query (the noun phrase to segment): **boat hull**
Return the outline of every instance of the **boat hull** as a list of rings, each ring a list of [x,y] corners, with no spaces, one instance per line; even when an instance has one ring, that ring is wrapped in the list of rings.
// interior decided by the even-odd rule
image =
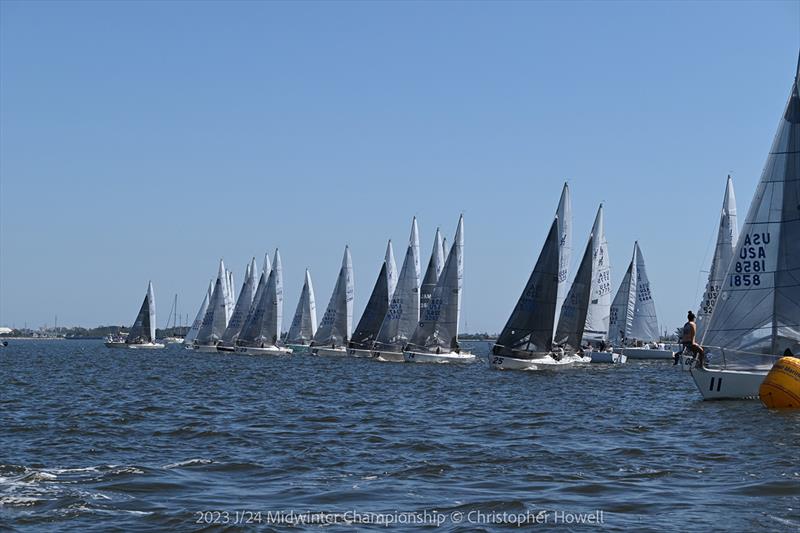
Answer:
[[[371,350],[366,349],[348,348],[347,353],[350,357],[364,358],[372,358],[373,356]]]
[[[476,361],[476,355],[466,352],[459,353],[455,352],[432,353],[424,352],[407,351],[403,353],[405,362],[418,363],[472,363]]]
[[[501,370],[545,370],[570,367],[576,364],[589,362],[589,357],[567,356],[558,360],[548,354],[544,354],[540,357],[529,359],[523,359],[489,354],[489,364],[491,368]]]
[[[127,345],[124,341],[122,342],[104,342],[104,343],[107,348],[116,349],[127,349]]]
[[[216,345],[203,345],[193,344],[190,348],[196,351],[209,353],[212,352],[217,352],[218,350]]]
[[[233,346],[227,346],[217,345],[216,347],[217,351],[222,352],[224,352],[233,353],[237,351],[237,348]]]
[[[667,350],[644,348],[624,348],[618,351],[629,359],[636,360],[674,360],[674,352]]]
[[[758,399],[760,387],[767,375],[767,370],[740,371],[734,370],[721,370],[695,367],[688,370],[704,400],[749,399]]]
[[[628,357],[624,354],[604,351],[592,351],[587,354],[591,359],[591,363],[610,364],[622,364],[626,363]]]
[[[405,358],[403,352],[377,351],[372,351],[371,353],[374,358],[379,361],[386,362],[405,362]]]
[[[313,347],[311,350],[312,355],[321,356],[332,356],[336,357],[341,356],[348,356],[347,350],[343,347],[335,348]]]
[[[236,348],[236,353],[250,355],[276,355],[280,356],[287,355],[291,355],[293,351],[291,348],[272,345],[273,346],[261,347],[245,347],[241,346]]]
[[[129,344],[127,348],[137,350],[158,349],[162,349],[166,346],[161,343],[145,343],[143,344]]]

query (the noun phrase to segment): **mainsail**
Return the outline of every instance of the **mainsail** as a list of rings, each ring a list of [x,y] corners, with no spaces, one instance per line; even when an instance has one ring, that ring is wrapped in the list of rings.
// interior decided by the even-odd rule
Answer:
[[[255,278],[253,273],[256,269],[256,263],[254,257],[246,268],[244,282],[229,322],[222,336],[222,342],[227,345],[233,345],[238,336],[241,331],[250,309],[255,289]]]
[[[156,334],[156,323],[154,293],[152,282],[149,282],[147,292],[135,321],[126,340],[126,344],[146,344],[154,342]]]
[[[388,242],[385,256],[385,260],[387,271],[387,282],[388,294],[390,299],[396,288],[398,276],[396,263],[395,261],[391,238]]]
[[[622,346],[627,339],[630,338],[636,304],[636,281],[638,277],[636,271],[638,246],[634,246],[633,256],[610,308],[609,335],[609,341],[615,346]]]
[[[211,300],[213,285],[213,281],[209,281],[209,286],[196,316],[191,326],[184,339],[184,344],[187,346],[195,340],[199,331],[208,308],[209,301]]]
[[[559,259],[560,237],[558,216],[553,221],[535,266],[519,299],[496,343],[492,353],[499,355],[512,355],[513,350],[529,352],[548,352],[551,348],[555,313],[558,295],[560,264]]]
[[[276,248],[274,255],[273,269],[276,273],[276,277],[275,281],[276,285],[275,291],[276,305],[275,303],[276,311],[276,325],[278,338],[280,339],[282,330],[283,306],[283,285],[282,264],[279,250]]]
[[[254,346],[261,347],[266,344],[273,345],[278,342],[277,317],[277,274],[274,267],[267,278],[259,299],[237,341],[237,345],[244,346]],[[262,280],[264,275],[262,272]]]
[[[371,349],[375,338],[388,308],[389,300],[388,274],[387,263],[384,261],[367,304],[352,337],[350,347],[365,349]]]
[[[554,339],[554,344],[568,347],[576,350],[580,348],[584,332],[592,286],[593,244],[594,238],[591,234],[574,279],[571,285],[561,309]]]
[[[567,182],[563,187],[556,213],[558,223],[559,249],[558,294],[554,316],[558,317],[568,290],[569,267],[571,259],[572,245],[572,223],[571,200],[570,192]]]
[[[748,353],[780,355],[788,349],[797,354],[800,350],[800,87],[800,59],[791,92],[735,248],[734,257],[728,268],[712,315],[708,321],[702,343],[708,346],[717,346],[725,348],[727,364],[734,363],[728,351],[735,353],[744,365]]]
[[[220,339],[227,326],[226,297],[226,285],[228,282],[228,277],[224,266],[224,262],[220,259],[219,271],[208,307],[208,308],[195,341],[198,344],[205,345],[216,344]]]
[[[419,295],[420,281],[419,238],[416,217],[412,221],[412,227],[408,246],[400,272],[397,285],[376,337],[375,348],[380,350],[397,352],[401,351],[410,338],[416,327],[419,320],[419,308],[420,302]]]
[[[354,293],[352,261],[348,245],[346,246],[342,263],[334,290],[314,339],[314,345],[330,345],[337,347],[345,345],[349,340],[352,329],[352,312]]]
[[[421,319],[409,343],[412,348],[420,348],[430,351],[437,351],[443,349],[448,351],[458,348],[457,338],[461,307],[461,296],[463,280],[463,250],[464,244],[462,215],[459,220],[455,236],[440,276],[432,293],[429,304],[422,314]]]
[[[444,265],[444,245],[439,228],[436,231],[431,255],[420,288],[420,314],[422,317],[428,305]]]
[[[316,329],[316,311],[313,287],[309,271],[306,268],[305,275],[305,280],[291,326],[288,333],[287,342],[298,344],[305,344],[309,342],[313,339]]]
[[[710,269],[706,286],[701,304],[697,314],[697,339],[702,338],[703,329],[710,318],[725,279],[726,271],[733,258],[735,245],[738,237],[737,212],[732,180],[729,174],[727,180],[724,199],[721,211],[715,250]]]
[[[582,341],[606,341],[609,326],[609,319],[611,300],[611,289],[610,266],[608,251],[608,245],[605,234],[604,225],[603,207],[601,203],[592,228],[592,266],[591,293],[586,315],[585,327]]]
[[[643,255],[637,241],[634,245],[634,256],[636,260],[636,292],[635,305],[631,327],[628,337],[634,339],[642,341],[657,341],[660,336],[655,306],[648,279]]]

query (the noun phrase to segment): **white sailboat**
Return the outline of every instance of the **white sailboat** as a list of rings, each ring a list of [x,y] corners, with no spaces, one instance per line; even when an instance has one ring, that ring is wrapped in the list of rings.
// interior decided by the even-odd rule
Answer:
[[[207,311],[208,305],[211,299],[213,287],[213,280],[211,280],[201,305],[191,327],[184,338],[184,349],[192,349],[193,342],[196,338],[202,324],[203,319]]]
[[[560,237],[558,215],[553,221],[539,256],[531,274],[509,318],[497,340],[489,356],[490,367],[495,369],[536,370],[553,366],[558,363],[552,352],[553,327],[558,300],[559,276],[561,265],[559,247]]]
[[[252,305],[253,298],[256,290],[256,281],[255,274],[257,267],[255,258],[253,257],[246,267],[244,281],[238,298],[234,307],[232,315],[217,347],[218,351],[234,352],[236,342]]]
[[[656,311],[643,254],[637,240],[634,247],[631,263],[628,270],[631,274],[630,278],[626,275],[615,298],[615,306],[613,306],[614,323],[609,325],[609,336],[613,339],[612,344],[618,347],[614,350],[630,359],[651,359],[672,360],[674,353],[658,341],[660,335]]]
[[[459,219],[455,237],[436,285],[431,295],[430,301],[422,316],[408,344],[404,350],[405,362],[434,363],[463,363],[476,361],[475,355],[461,350],[458,341],[458,329],[460,317],[463,280],[463,214]]]
[[[407,249],[398,279],[396,288],[393,293],[372,347],[372,356],[381,361],[404,362],[403,348],[409,341],[419,321],[420,297],[420,280],[419,237],[416,217],[412,221],[411,232]]]
[[[173,334],[160,339],[167,344],[180,344],[184,342],[184,338],[179,337],[174,334],[178,326],[178,314],[177,305],[178,295],[175,294],[172,306],[165,325],[165,330],[170,328],[170,322],[173,322],[171,327]]]
[[[737,212],[732,179],[730,174],[727,179],[724,199],[720,215],[720,219],[714,255],[712,260],[704,295],[697,314],[696,325],[697,329],[696,338],[702,338],[705,326],[711,316],[725,279],[726,271],[733,258],[735,246],[738,238]]]
[[[312,355],[321,355],[340,356],[347,355],[347,345],[349,341],[352,329],[354,289],[352,261],[349,246],[346,246],[342,263],[334,290],[313,341],[312,348]]]
[[[306,346],[313,340],[316,330],[317,319],[314,293],[310,273],[306,268],[304,283],[292,323],[287,336],[287,344],[291,347],[301,347]]]
[[[222,336],[227,326],[227,297],[228,299],[227,285],[229,281],[229,277],[222,260],[220,260],[219,271],[208,307],[197,336],[192,343],[193,350],[208,352],[217,352],[216,347]]]
[[[786,351],[800,354],[800,57],[792,89],[739,237],[732,262],[728,266],[712,315],[706,324],[701,342],[710,361],[709,367],[690,367],[690,373],[704,399],[754,398],[758,396],[761,383],[776,360]]]
[[[105,345],[110,348],[147,349],[155,349],[164,348],[164,344],[156,342],[156,321],[154,292],[152,282],[149,282],[146,294],[135,321],[127,337],[123,340],[108,337],[106,340]]]
[[[280,343],[279,326],[279,317],[282,313],[282,302],[278,297],[278,283],[280,263],[280,256],[276,249],[275,261],[272,268],[264,283],[259,295],[259,299],[255,304],[236,342],[236,352],[252,355],[287,355],[292,353],[292,349],[284,346]],[[265,277],[263,272],[259,285]]]
[[[389,306],[390,299],[394,290],[392,284],[396,285],[396,268],[390,239],[388,244],[384,260],[367,304],[348,344],[347,354],[354,357],[372,357],[371,350]],[[390,271],[395,279],[390,281]]]

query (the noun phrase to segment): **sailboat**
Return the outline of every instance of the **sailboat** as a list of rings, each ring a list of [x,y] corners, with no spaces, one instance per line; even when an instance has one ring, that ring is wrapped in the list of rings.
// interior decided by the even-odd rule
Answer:
[[[644,257],[637,240],[634,245],[631,262],[613,302],[609,327],[609,339],[616,353],[620,353],[631,359],[653,359],[672,360],[674,353],[657,342],[660,336],[655,306],[646,269]],[[593,362],[597,352],[592,352]]]
[[[516,305],[495,344],[489,357],[489,363],[492,368],[499,369],[538,370],[542,364],[551,365],[556,362],[552,355],[553,325],[555,321],[555,311],[557,306],[560,264],[559,243],[560,239],[558,217],[555,216],[535,266]]]
[[[209,302],[211,299],[213,287],[213,280],[211,280],[201,305],[191,327],[184,338],[184,349],[193,349],[192,345],[200,329],[208,307]]]
[[[230,280],[228,273],[225,269],[224,261],[220,260],[218,274],[207,310],[197,335],[192,344],[194,350],[209,352],[217,352],[216,347],[226,329],[228,321],[227,302],[229,295],[227,286]]]
[[[697,313],[696,328],[697,326],[696,338],[702,338],[704,328],[711,316],[725,279],[726,271],[734,256],[734,249],[738,236],[737,212],[732,179],[730,175],[728,175],[720,218],[715,249],[703,298]]]
[[[800,348],[800,56],[791,92],[735,248],[733,260],[729,265],[710,319],[706,323],[701,343],[706,350],[709,367],[694,366],[689,371],[704,399],[758,398],[760,385],[776,360],[785,352],[797,354]]]
[[[173,322],[171,327],[173,334],[165,337],[161,340],[166,343],[171,344],[180,344],[184,342],[184,339],[175,335],[178,325],[178,318],[177,303],[178,295],[175,294],[172,306],[165,325],[165,329],[170,329],[170,322]]]
[[[256,289],[256,283],[255,274],[257,267],[255,258],[252,258],[246,267],[244,281],[234,308],[232,315],[217,347],[219,351],[235,352],[235,343],[240,333],[252,305],[253,299]]]
[[[396,267],[393,254],[391,240],[387,246],[385,257],[371,295],[348,345],[348,355],[355,357],[372,357],[371,350],[387,311],[394,287],[391,286],[396,284]],[[395,279],[390,281],[390,271]]]
[[[463,214],[459,219],[454,239],[436,285],[431,295],[430,301],[404,351],[405,362],[434,363],[444,363],[453,362],[463,363],[476,361],[475,355],[461,350],[458,341],[458,330],[461,307],[461,297],[463,281],[463,243]]]
[[[110,348],[149,349],[153,349],[164,348],[164,344],[156,342],[155,336],[156,324],[154,293],[152,282],[149,282],[146,294],[141,307],[134,323],[128,335],[124,340],[108,337],[106,340],[105,345]]]
[[[272,269],[267,277],[256,303],[236,342],[236,352],[252,355],[287,355],[292,353],[292,349],[282,345],[280,341],[279,319],[282,314],[282,301],[279,297],[278,284],[281,273],[281,262],[278,250],[276,250]],[[265,274],[262,272],[262,281]]]
[[[304,282],[292,323],[287,336],[287,344],[293,348],[306,346],[312,341],[316,331],[316,310],[314,293],[310,273],[306,268]]]
[[[352,261],[349,246],[346,246],[341,266],[335,287],[312,344],[312,355],[321,355],[339,356],[347,355],[346,345],[349,341],[352,329],[353,302],[354,296],[353,271]]]
[[[577,271],[561,309],[554,341],[564,352],[564,356],[556,358],[556,364],[563,365],[592,361],[589,356],[583,356],[584,345],[603,344],[607,335],[610,310],[610,270],[607,245],[604,232],[603,209],[602,203],[598,209],[586,247]]]
[[[410,339],[419,320],[420,296],[420,280],[419,237],[416,216],[412,221],[412,227],[409,242],[401,269],[398,277],[398,281],[372,347],[372,356],[380,361],[404,362],[403,349]]]

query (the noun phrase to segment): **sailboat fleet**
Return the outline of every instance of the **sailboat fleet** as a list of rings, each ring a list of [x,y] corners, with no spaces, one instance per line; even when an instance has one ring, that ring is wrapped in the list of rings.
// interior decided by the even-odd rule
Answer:
[[[254,257],[246,266],[243,284],[236,298],[233,275],[220,260],[216,278],[210,285],[184,341],[185,348],[201,352],[225,352],[258,355],[288,355],[301,348],[316,356],[359,357],[388,362],[431,363],[471,363],[477,357],[460,346],[459,335],[464,269],[464,218],[460,215],[450,249],[437,227],[424,273],[421,269],[418,221],[415,216],[399,272],[396,265],[392,241],[388,242],[370,297],[357,325],[353,328],[354,276],[350,247],[346,245],[331,298],[317,326],[315,297],[310,272],[306,268],[301,293],[288,333],[282,336],[283,278],[280,252],[265,256],[260,273]],[[799,62],[790,96],[740,235],[731,176],[727,178],[715,249],[697,319],[698,337],[708,353],[704,365],[684,355],[683,362],[705,399],[755,397],[767,372],[780,354],[800,352],[800,121]],[[543,370],[591,363],[624,363],[628,359],[671,359],[674,352],[658,342],[660,336],[655,304],[640,243],[634,241],[631,259],[612,301],[611,270],[602,203],[598,208],[582,255],[571,280],[572,216],[570,189],[565,183],[553,218],[527,282],[490,353],[489,367],[500,370]],[[155,305],[152,282],[128,338],[112,337],[105,340],[109,348],[163,348],[155,339]]]

